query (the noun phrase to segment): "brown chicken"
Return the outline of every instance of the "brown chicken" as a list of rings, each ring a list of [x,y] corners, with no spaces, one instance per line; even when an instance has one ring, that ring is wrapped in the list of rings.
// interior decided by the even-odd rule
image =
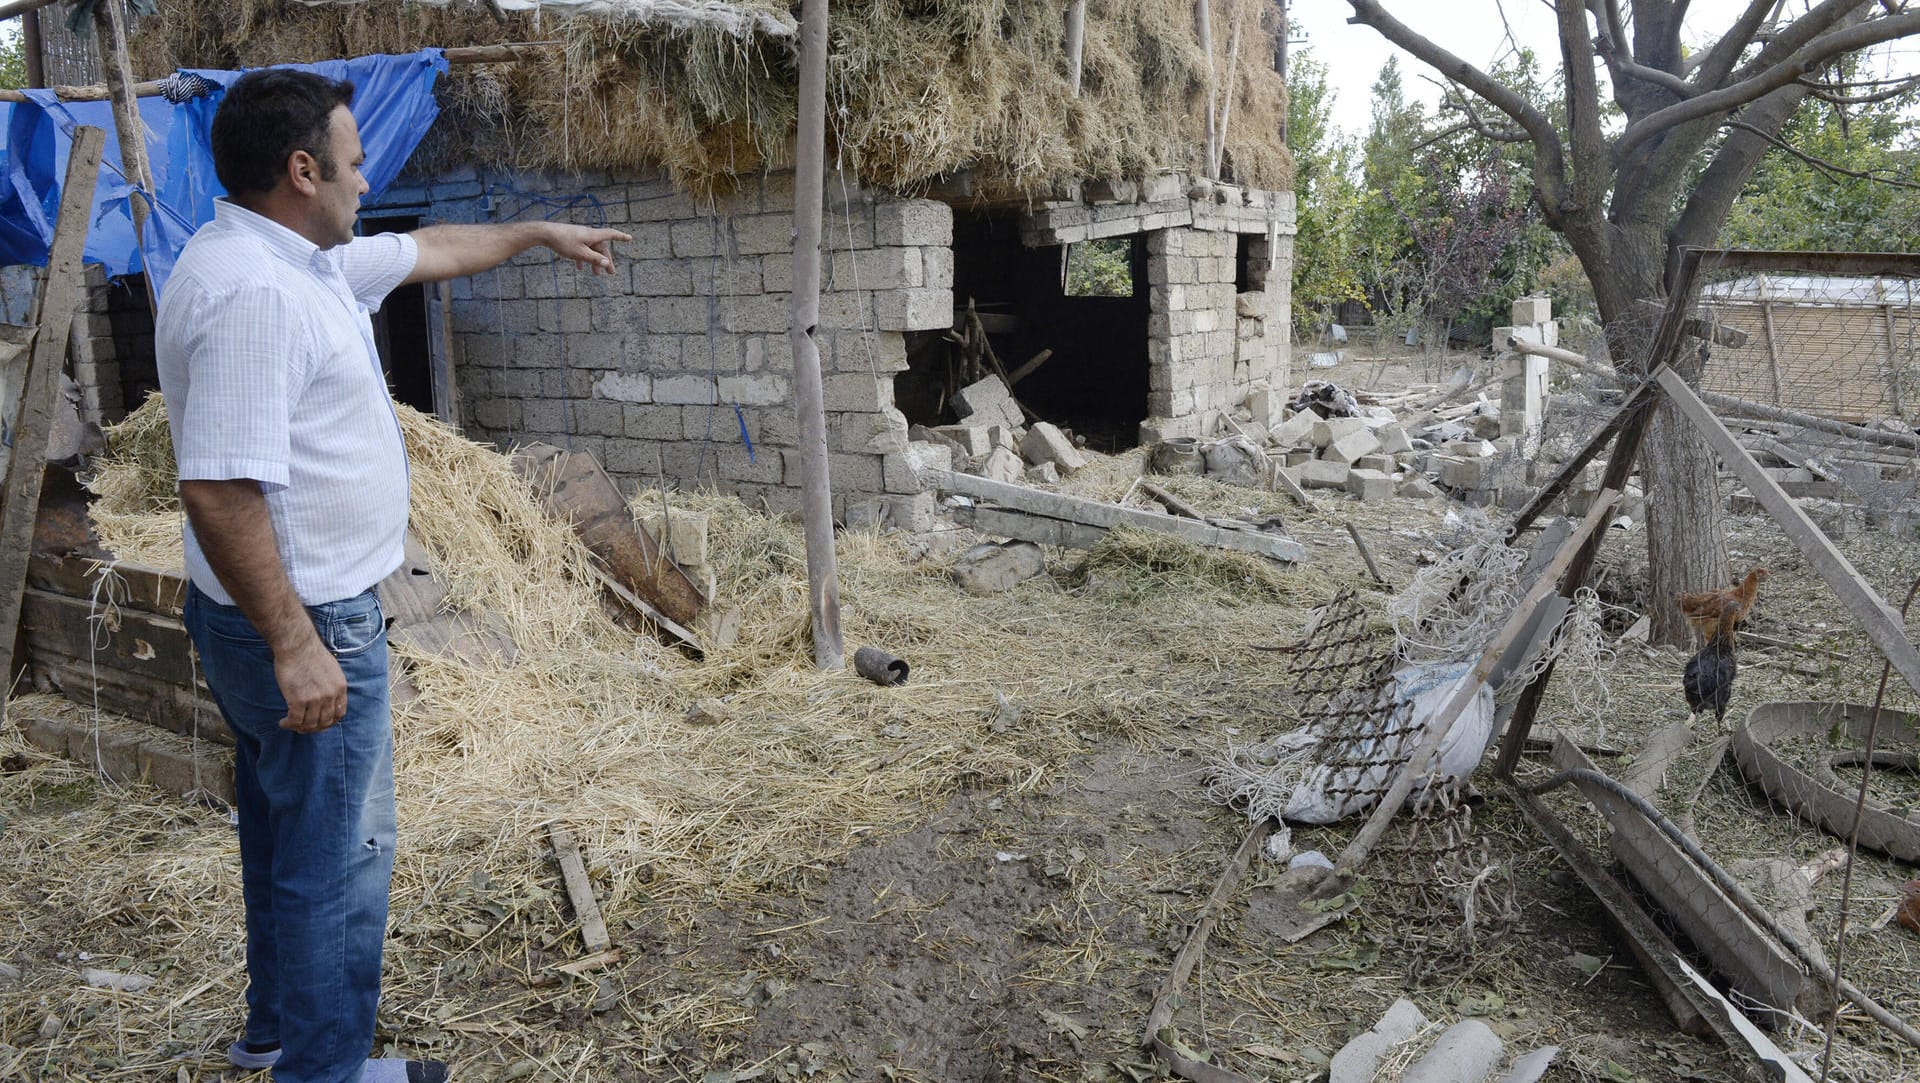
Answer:
[[[1677,602],[1688,623],[1704,638],[1711,640],[1717,627],[1721,624],[1724,611],[1729,604],[1735,606],[1731,624],[1736,628],[1745,621],[1754,603],[1759,586],[1771,575],[1766,567],[1756,567],[1747,574],[1743,581],[1728,588],[1684,593],[1678,596]]]

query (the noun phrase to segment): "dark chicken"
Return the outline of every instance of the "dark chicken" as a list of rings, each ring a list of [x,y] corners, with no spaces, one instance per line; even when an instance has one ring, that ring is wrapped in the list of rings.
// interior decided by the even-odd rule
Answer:
[[[1683,676],[1683,689],[1694,720],[1707,710],[1712,710],[1717,725],[1724,727],[1724,717],[1730,701],[1737,670],[1737,657],[1734,640],[1734,627],[1743,612],[1737,600],[1729,599],[1722,605],[1717,623],[1709,635],[1707,644],[1687,662]]]

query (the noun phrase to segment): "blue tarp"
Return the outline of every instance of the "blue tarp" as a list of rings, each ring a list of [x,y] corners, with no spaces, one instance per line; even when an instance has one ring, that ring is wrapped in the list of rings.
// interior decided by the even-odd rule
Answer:
[[[46,263],[74,127],[94,125],[108,130],[84,258],[117,275],[147,270],[157,296],[182,246],[197,227],[212,218],[214,198],[224,193],[215,175],[209,141],[212,117],[224,92],[243,72],[197,70],[190,72],[216,85],[215,92],[177,105],[159,97],[138,100],[154,182],[144,257],[135,243],[129,200],[136,197],[124,177],[109,102],[60,102],[48,91],[28,91],[30,104],[1,103],[7,136],[0,154],[0,263]],[[379,56],[287,66],[355,83],[353,110],[367,157],[362,169],[375,197],[393,181],[439,112],[432,87],[448,66],[438,49],[401,56]]]

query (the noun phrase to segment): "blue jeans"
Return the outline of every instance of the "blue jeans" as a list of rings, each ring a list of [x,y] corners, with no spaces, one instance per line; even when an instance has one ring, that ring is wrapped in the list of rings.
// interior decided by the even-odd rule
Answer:
[[[247,1041],[260,1045],[280,1042],[283,1050],[274,1070],[275,1083],[355,1083],[373,1044],[395,837],[387,639],[376,592],[307,609],[322,641],[337,658],[348,684],[346,716],[331,728],[303,736],[278,726],[287,709],[275,678],[271,649],[239,608],[218,604],[190,586],[183,620],[197,648],[206,681],[235,739],[235,788],[247,935]]]

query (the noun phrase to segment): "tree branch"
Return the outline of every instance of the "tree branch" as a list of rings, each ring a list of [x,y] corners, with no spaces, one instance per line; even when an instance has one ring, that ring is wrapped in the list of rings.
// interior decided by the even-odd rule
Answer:
[[[1512,126],[1497,128],[1483,118],[1464,94],[1456,92],[1456,88],[1450,84],[1440,83],[1444,104],[1461,112],[1465,118],[1452,134],[1460,130],[1467,130],[1493,141],[1507,143],[1529,142],[1532,137],[1523,129]],[[1438,142],[1437,138],[1422,142],[1421,147]]]
[[[1902,96],[1920,87],[1920,76],[1899,80],[1887,89],[1862,95],[1846,95],[1839,93],[1839,88],[1845,86],[1881,85],[1889,81],[1876,80],[1866,83],[1821,83],[1806,79],[1798,80],[1801,84],[1810,88],[1812,96],[1829,103],[1839,105],[1853,105],[1874,104]]]
[[[1713,244],[1731,208],[1769,148],[1766,133],[1778,133],[1807,96],[1806,88],[1791,84],[1749,105],[1740,116],[1745,128],[1731,131],[1685,198],[1684,205],[1669,234],[1670,246]]]
[[[1870,0],[1822,0],[1801,15],[1784,24],[1773,24],[1767,34],[1756,35],[1755,41],[1764,41],[1763,47],[1746,63],[1730,75],[1736,81],[1743,80],[1766,71],[1810,43],[1833,30],[1859,24],[1864,20],[1870,7]]]
[[[1777,0],[1750,0],[1749,5],[1728,31],[1704,52],[1691,78],[1691,84],[1696,91],[1715,88],[1725,79],[1767,18],[1769,10]]]
[[[1773,146],[1804,162],[1831,177],[1844,177],[1858,179],[1900,188],[1920,190],[1920,184],[1886,175],[1886,170],[1859,171],[1845,168],[1795,147],[1779,136],[1742,121],[1730,119],[1724,123],[1726,127],[1749,132],[1763,139]]]
[[[1564,94],[1574,169],[1572,178],[1576,200],[1582,203],[1596,203],[1603,200],[1607,174],[1606,143],[1601,125],[1599,92],[1594,67],[1593,43],[1588,33],[1587,14],[1582,0],[1558,0],[1556,11],[1559,27],[1565,84]]]
[[[1566,166],[1562,142],[1550,119],[1513,90],[1414,31],[1386,12],[1376,0],[1347,0],[1355,12],[1349,22],[1370,26],[1391,42],[1508,115],[1527,132],[1535,148],[1535,182],[1542,196],[1558,205],[1566,196]]]
[[[1832,32],[1811,42],[1766,71],[1726,87],[1668,106],[1630,123],[1613,148],[1616,161],[1658,133],[1687,122],[1729,112],[1791,84],[1830,59],[1872,45],[1920,33],[1920,13],[1909,13],[1883,17]]]

